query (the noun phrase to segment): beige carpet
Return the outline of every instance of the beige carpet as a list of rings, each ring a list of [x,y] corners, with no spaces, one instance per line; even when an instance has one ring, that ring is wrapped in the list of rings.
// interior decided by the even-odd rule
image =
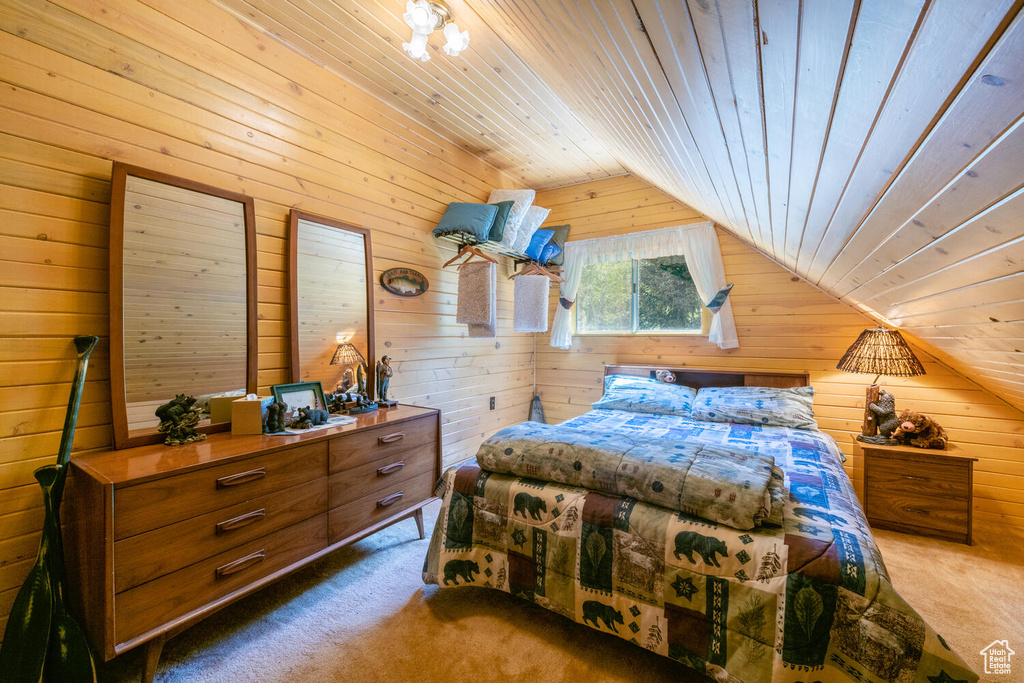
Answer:
[[[338,682],[528,681],[549,683],[684,682],[696,679],[686,668],[611,636],[576,624],[522,600],[488,589],[441,590],[422,584],[420,571],[428,542],[418,540],[413,520],[407,520],[346,549],[224,610],[167,643],[156,680],[164,682],[298,681],[303,683]],[[876,535],[896,587],[971,665],[981,668],[979,650],[993,640],[1008,638],[1019,653],[1024,651],[1024,538],[977,529],[978,544],[970,547],[882,531]],[[100,680],[135,681],[141,676],[141,647],[103,666]],[[427,508],[428,536],[439,506],[435,504]],[[1018,679],[1024,681],[1024,654]]]

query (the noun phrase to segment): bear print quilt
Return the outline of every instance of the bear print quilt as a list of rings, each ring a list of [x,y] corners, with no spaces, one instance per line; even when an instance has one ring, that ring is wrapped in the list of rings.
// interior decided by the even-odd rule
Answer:
[[[582,430],[564,426],[525,422],[500,430],[481,445],[476,457],[479,466],[490,472],[523,476],[625,496],[742,529],[751,529],[770,521],[773,504],[772,483],[778,481],[776,496],[777,522],[781,522],[782,504],[781,470],[777,480],[773,480],[774,458],[768,449],[752,450],[733,444],[700,444],[665,437],[656,439],[610,430]]]
[[[715,679],[748,683],[831,681],[867,683],[974,682],[979,678],[893,589],[834,442],[821,432],[748,425],[696,422],[683,417],[595,410],[560,426],[584,431],[611,430],[637,437],[683,440],[696,445],[741,445],[750,452],[770,452],[786,478],[782,526],[744,530],[614,493],[485,470],[475,461],[446,471],[439,485],[442,507],[424,565],[423,581],[444,587],[481,586],[512,593],[571,619],[676,660]]]

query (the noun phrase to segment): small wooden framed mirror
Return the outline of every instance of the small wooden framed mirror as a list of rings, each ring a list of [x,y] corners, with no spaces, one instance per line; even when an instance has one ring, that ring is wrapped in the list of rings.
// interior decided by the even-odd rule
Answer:
[[[255,215],[253,198],[151,170],[115,163],[112,175],[110,250],[110,323],[112,416],[116,449],[161,442],[155,409],[180,394],[195,396],[202,407],[211,395],[255,393],[257,382],[257,299]],[[228,429],[228,422],[214,424],[207,415],[198,425],[198,430],[207,433]]]
[[[374,371],[373,268],[370,230],[292,208],[290,215],[289,244],[290,317],[291,329],[291,373],[293,382],[320,381],[325,392],[354,389],[358,365],[365,365],[367,389],[372,397],[374,389]]]

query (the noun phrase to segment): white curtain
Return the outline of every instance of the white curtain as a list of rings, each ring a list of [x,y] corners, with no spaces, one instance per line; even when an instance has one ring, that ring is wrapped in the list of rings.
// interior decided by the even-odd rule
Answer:
[[[613,237],[566,242],[562,272],[563,282],[560,287],[560,304],[556,311],[549,345],[568,350],[572,341],[572,313],[563,304],[575,301],[583,269],[586,265],[678,255],[684,255],[699,296],[706,303],[727,284],[717,236],[712,222],[705,222]],[[731,306],[729,299],[713,318],[708,339],[723,349],[739,347]]]

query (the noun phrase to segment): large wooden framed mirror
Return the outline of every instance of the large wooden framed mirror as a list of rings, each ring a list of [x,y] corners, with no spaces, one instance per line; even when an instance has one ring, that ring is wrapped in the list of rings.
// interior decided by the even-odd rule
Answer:
[[[112,414],[116,449],[161,442],[155,409],[180,394],[196,396],[202,406],[211,395],[256,392],[257,378],[256,242],[253,198],[150,170],[115,162],[112,175],[110,250],[110,322]],[[213,424],[207,416],[198,426],[201,432],[226,430],[228,423]]]
[[[291,373],[293,382],[320,381],[325,392],[344,390],[349,382],[354,382],[358,365],[363,364],[367,370],[366,382],[371,395],[374,389],[374,342],[372,252],[369,230],[339,221],[293,209],[290,214],[289,247],[291,346]]]

